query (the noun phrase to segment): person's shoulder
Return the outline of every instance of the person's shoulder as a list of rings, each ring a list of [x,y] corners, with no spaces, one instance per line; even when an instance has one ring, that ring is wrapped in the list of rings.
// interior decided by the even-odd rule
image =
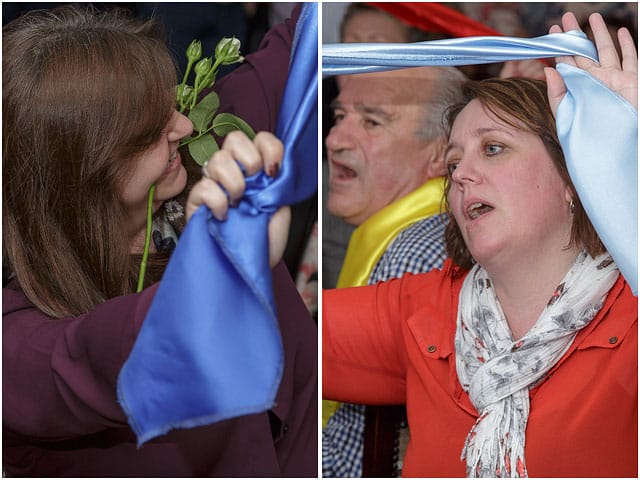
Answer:
[[[632,293],[631,287],[621,274],[609,293],[602,308],[605,317],[607,317],[609,322],[615,321],[625,328],[628,328],[635,324],[637,329],[638,313],[638,297]]]
[[[618,349],[635,352],[637,356],[637,341],[638,301],[637,296],[633,295],[632,290],[621,275],[609,292],[602,307],[596,316],[584,330],[579,333],[575,342],[581,350],[594,347],[599,347],[607,350]]]
[[[403,230],[392,240],[373,270],[372,279],[385,279],[398,277],[407,272],[414,273],[426,272],[436,268],[442,267],[446,254],[444,242],[444,231],[446,224],[446,219],[441,215],[436,215],[413,223]]]
[[[453,314],[457,309],[460,288],[467,274],[454,266],[451,260],[447,259],[442,267],[433,269],[428,272],[420,273],[407,273],[401,277],[377,284],[377,298],[389,303],[396,309],[394,314],[403,319],[409,327],[424,332],[426,328],[431,331],[449,327]],[[429,318],[429,323],[423,320]]]
[[[610,318],[617,318],[621,317],[625,318],[625,323],[629,324],[633,323],[637,323],[638,315],[638,298],[633,293],[630,286],[621,274],[619,277],[609,292],[606,297],[600,313],[605,317]]]
[[[407,227],[398,234],[394,241],[397,246],[416,251],[423,251],[432,248],[439,248],[444,249],[444,234],[447,223],[447,216],[444,214],[429,217],[416,221]]]
[[[16,282],[12,281],[3,288],[2,308],[3,312],[3,323],[16,320],[21,321],[28,320],[32,322],[53,321],[60,323],[64,320],[69,321],[80,319],[87,319],[94,323],[100,320],[112,325],[120,319],[128,323],[134,317],[136,325],[141,324],[160,283],[155,283],[141,292],[118,296],[104,301],[96,306],[90,311],[81,315],[58,318],[51,317],[39,309],[27,296]]]
[[[414,302],[418,305],[428,304],[449,307],[458,296],[465,274],[460,272],[450,259],[446,259],[442,267],[433,269],[428,272],[414,274],[408,272],[399,279],[401,294],[404,298]]]
[[[11,280],[2,290],[2,305],[3,317],[19,311],[33,310],[37,311],[31,301],[26,296],[15,280]]]

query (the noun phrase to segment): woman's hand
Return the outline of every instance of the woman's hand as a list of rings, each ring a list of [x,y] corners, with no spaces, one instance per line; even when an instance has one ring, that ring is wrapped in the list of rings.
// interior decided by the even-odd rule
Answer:
[[[622,55],[622,63],[619,58],[613,41],[602,16],[598,13],[594,13],[589,18],[589,22],[592,29],[599,58],[600,64],[581,56],[557,58],[557,62],[563,62],[584,70],[605,84],[608,88],[617,93],[628,101],[637,109],[638,99],[637,53],[632,36],[627,28],[621,28],[618,32],[618,39]],[[549,101],[554,115],[560,102],[566,93],[566,87],[559,73],[553,68],[545,68]],[[573,13],[568,12],[562,16],[562,27],[555,25],[550,28],[550,33],[558,33],[571,30],[579,30],[579,25]]]
[[[212,156],[203,166],[203,178],[196,183],[189,194],[186,207],[187,221],[203,203],[208,206],[215,218],[222,221],[226,219],[229,207],[236,205],[244,193],[246,185],[245,176],[251,176],[263,169],[267,175],[274,177],[278,174],[281,165],[284,149],[282,143],[270,132],[259,132],[253,141],[239,131],[233,131],[226,136],[221,149]],[[271,218],[268,229],[270,266],[274,266],[280,261],[287,243],[290,219],[290,207],[281,207]]]

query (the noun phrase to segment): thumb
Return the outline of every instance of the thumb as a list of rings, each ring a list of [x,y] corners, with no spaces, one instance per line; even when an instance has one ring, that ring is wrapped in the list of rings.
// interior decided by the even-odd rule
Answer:
[[[272,216],[268,226],[269,250],[269,261],[272,269],[281,259],[284,253],[287,244],[291,217],[290,206],[279,208]]]
[[[555,117],[559,105],[567,92],[565,82],[555,68],[547,67],[544,70],[545,77],[547,85],[547,93],[549,102],[552,112]]]

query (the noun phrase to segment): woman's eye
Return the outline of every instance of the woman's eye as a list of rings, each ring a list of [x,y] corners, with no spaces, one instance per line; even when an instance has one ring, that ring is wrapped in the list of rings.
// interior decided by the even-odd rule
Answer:
[[[453,173],[456,169],[458,165],[458,163],[456,162],[451,162],[447,163],[446,167],[449,175],[452,175]]]
[[[334,112],[333,118],[334,120],[334,124],[337,124],[344,119],[344,113],[340,112]]]
[[[485,146],[485,150],[486,154],[490,156],[495,155],[501,153],[504,148],[504,147],[498,144],[488,144]]]

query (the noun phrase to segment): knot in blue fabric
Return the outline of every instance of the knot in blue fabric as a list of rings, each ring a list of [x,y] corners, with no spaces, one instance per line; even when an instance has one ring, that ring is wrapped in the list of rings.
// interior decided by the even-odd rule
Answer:
[[[277,189],[277,184],[274,185],[277,179],[270,177],[263,172],[257,174],[246,178],[246,186],[244,194],[239,204],[239,208],[253,215],[258,215],[263,213],[268,214],[274,213],[281,204],[277,203],[281,200],[278,194],[274,194],[270,189]]]

